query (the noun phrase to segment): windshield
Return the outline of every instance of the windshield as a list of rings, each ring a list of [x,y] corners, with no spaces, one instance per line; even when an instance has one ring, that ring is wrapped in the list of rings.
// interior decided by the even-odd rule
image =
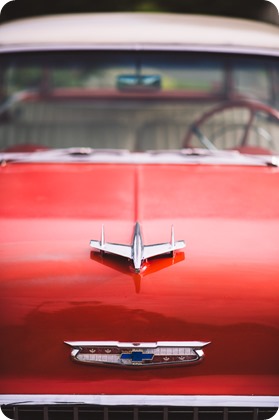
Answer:
[[[267,154],[279,152],[279,61],[275,58],[229,54],[148,51],[144,52],[122,51],[54,51],[46,52],[2,53],[0,65],[0,151],[15,152],[74,147],[89,147],[93,149],[126,149],[133,152],[168,149],[195,148],[238,150],[245,153]]]

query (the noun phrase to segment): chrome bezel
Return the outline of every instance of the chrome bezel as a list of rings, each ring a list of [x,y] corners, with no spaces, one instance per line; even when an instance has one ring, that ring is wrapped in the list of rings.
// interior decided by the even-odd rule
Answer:
[[[71,355],[72,360],[76,362],[91,365],[115,366],[131,368],[132,367],[156,367],[182,365],[184,366],[191,365],[201,362],[204,357],[203,347],[211,343],[208,342],[194,341],[178,341],[144,342],[138,343],[111,341],[82,341],[68,342],[64,342],[72,348]],[[136,353],[137,357],[134,357]]]

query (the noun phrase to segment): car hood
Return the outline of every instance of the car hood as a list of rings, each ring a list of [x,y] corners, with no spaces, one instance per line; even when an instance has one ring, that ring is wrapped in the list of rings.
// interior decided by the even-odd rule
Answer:
[[[29,164],[19,163],[2,166],[0,189],[2,199],[1,210],[1,342],[0,346],[1,374],[0,392],[6,394],[196,394],[279,395],[278,350],[279,240],[278,231],[279,209],[278,168],[202,165]],[[197,341],[211,342],[204,348],[205,358],[200,364],[184,367],[162,367],[158,369],[139,367],[135,369],[87,366],[75,363],[70,358],[70,349],[63,341],[88,341],[92,340],[138,342],[177,341]],[[97,253],[88,246],[91,239],[99,239],[103,224],[107,242],[130,244],[135,221],[140,221],[145,244],[169,241],[172,224],[177,239],[185,240],[186,248],[177,252],[173,257],[160,256],[145,262],[140,275],[134,272],[132,264],[125,258]]]

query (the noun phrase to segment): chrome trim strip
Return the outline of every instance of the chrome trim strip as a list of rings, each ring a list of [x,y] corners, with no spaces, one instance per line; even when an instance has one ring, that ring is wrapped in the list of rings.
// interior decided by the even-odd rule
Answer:
[[[70,44],[61,44],[55,45],[51,44],[25,45],[18,45],[0,46],[0,53],[5,53],[41,51],[59,51],[64,50],[77,51],[82,50],[86,51],[101,50],[110,50],[125,51],[129,50],[136,51],[150,51],[154,50],[159,51],[176,51],[201,52],[226,53],[260,55],[279,57],[279,50],[275,49],[258,48],[231,46],[194,45],[154,44],[88,44]]]
[[[198,164],[207,165],[226,165],[237,166],[241,165],[248,166],[278,166],[279,155],[245,155],[235,151],[231,151],[227,152],[222,150],[213,153],[192,155],[186,153],[182,150],[178,150],[173,153],[170,151],[159,151],[159,153],[153,153],[148,151],[144,153],[136,153],[124,152],[119,155],[107,153],[97,150],[87,157],[73,156],[67,152],[67,149],[54,149],[49,151],[28,153],[0,153],[0,162],[23,163],[80,163],[105,164],[109,163],[118,164],[157,164],[194,165]],[[198,151],[202,149],[195,149]]]
[[[126,406],[133,405],[138,405],[181,406],[188,406],[192,407],[197,406],[204,407],[208,406],[225,407],[279,407],[279,396],[246,396],[224,395],[195,395],[191,396],[173,395],[88,395],[74,395],[64,394],[58,395],[44,394],[40,395],[26,394],[6,394],[0,396],[0,405],[7,404],[33,405],[50,404],[77,404],[114,405],[122,405]]]

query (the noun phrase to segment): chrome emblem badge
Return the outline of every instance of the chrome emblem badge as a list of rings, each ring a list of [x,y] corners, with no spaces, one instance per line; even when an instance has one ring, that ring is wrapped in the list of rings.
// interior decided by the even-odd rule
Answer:
[[[204,356],[203,347],[211,343],[208,342],[193,341],[161,342],[131,343],[114,341],[77,341],[64,343],[72,347],[71,357],[76,362],[94,365],[114,365],[126,367],[143,366],[148,367],[164,365],[189,365],[200,362]]]

